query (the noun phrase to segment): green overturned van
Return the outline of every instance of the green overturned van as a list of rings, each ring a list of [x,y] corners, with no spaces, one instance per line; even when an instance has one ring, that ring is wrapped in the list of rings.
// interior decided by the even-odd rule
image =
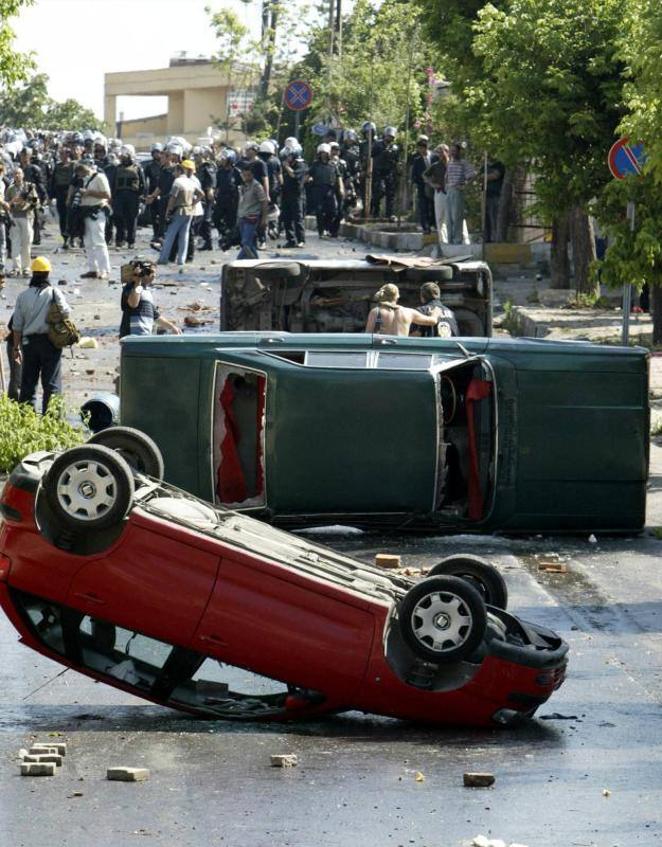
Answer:
[[[634,532],[644,526],[649,444],[648,353],[643,349],[600,346],[587,343],[495,338],[427,339],[355,334],[296,334],[270,331],[122,339],[121,424],[142,430],[156,441],[164,455],[166,480],[205,499],[290,528],[335,523],[357,526],[443,531],[566,532]]]

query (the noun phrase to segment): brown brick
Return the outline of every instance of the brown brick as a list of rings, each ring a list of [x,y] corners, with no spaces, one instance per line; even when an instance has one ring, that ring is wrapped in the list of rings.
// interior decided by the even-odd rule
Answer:
[[[107,779],[114,781],[126,781],[133,782],[149,780],[150,772],[147,768],[128,767],[123,766],[119,767],[107,768]]]
[[[539,562],[538,566],[538,570],[550,573],[567,573],[568,569],[566,563],[556,562]]]
[[[398,555],[380,553],[375,555],[375,566],[387,569],[396,569],[401,567],[401,557]]]

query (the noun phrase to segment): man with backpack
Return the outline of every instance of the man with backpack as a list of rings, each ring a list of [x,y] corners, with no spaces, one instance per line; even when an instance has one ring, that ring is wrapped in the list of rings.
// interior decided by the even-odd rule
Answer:
[[[63,319],[68,318],[71,310],[61,292],[52,287],[49,279],[51,264],[46,257],[36,257],[31,264],[32,276],[28,288],[18,295],[12,320],[14,362],[22,366],[19,402],[31,404],[36,410],[36,389],[40,377],[43,392],[42,413],[46,413],[51,396],[62,393],[61,364],[62,348],[56,347],[49,338],[50,323],[49,314],[52,305],[56,304]]]

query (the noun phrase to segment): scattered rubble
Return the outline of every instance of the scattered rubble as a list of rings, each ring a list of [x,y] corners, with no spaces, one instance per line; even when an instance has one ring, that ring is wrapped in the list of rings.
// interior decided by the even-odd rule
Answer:
[[[514,842],[507,843],[501,839],[490,839],[483,835],[477,835],[471,843],[471,847],[527,847],[527,845]]]
[[[270,756],[271,767],[286,768],[298,766],[298,756],[295,754],[275,754]]]
[[[401,558],[399,555],[395,555],[382,553],[375,554],[375,566],[387,569],[397,569],[401,567]]]
[[[82,349],[98,349],[98,341],[94,338],[85,336],[80,339],[78,343],[78,347]]]
[[[493,773],[479,772],[465,772],[463,776],[463,782],[465,787],[491,787],[495,782],[495,777]]]
[[[149,769],[145,768],[120,766],[122,767],[116,767],[108,768],[106,776],[107,780],[114,781],[139,782],[149,779],[150,773]]]

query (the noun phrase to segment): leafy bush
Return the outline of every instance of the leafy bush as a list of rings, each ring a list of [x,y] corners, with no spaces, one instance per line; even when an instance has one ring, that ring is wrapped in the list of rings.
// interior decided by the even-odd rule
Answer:
[[[30,406],[10,400],[6,395],[0,395],[0,472],[9,472],[24,457],[30,453],[43,450],[48,451],[65,449],[81,443],[86,439],[88,432],[83,428],[74,427],[65,418],[65,404],[58,394],[52,398],[46,415],[39,415]]]

